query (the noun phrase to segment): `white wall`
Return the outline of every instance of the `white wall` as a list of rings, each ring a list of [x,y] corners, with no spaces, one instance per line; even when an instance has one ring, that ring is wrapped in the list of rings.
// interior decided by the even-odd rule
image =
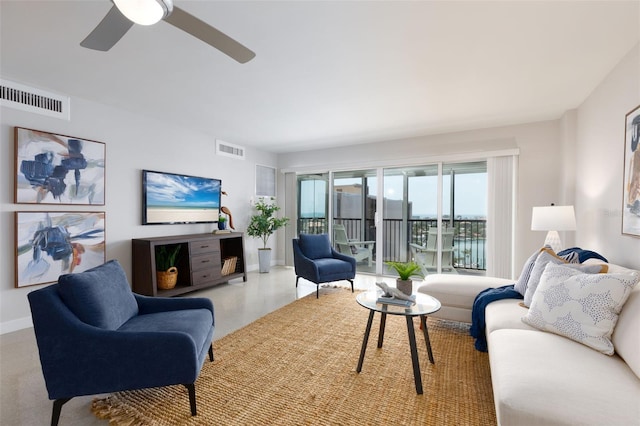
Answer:
[[[358,169],[393,164],[397,165],[412,164],[416,161],[429,161],[435,159],[473,158],[475,156],[482,156],[484,152],[506,150],[518,148],[520,152],[519,161],[518,200],[515,265],[521,265],[544,242],[545,233],[530,231],[531,212],[533,206],[548,205],[553,202],[559,205],[566,201],[560,183],[562,179],[563,161],[561,148],[562,144],[561,120],[556,120],[521,125],[428,136],[382,143],[350,146],[339,148],[284,154],[279,156],[279,168],[293,170]],[[568,235],[562,240],[566,244],[573,244],[573,235]],[[521,269],[516,266],[518,274]]]
[[[232,210],[235,228],[241,231],[245,229],[252,211],[249,201],[255,192],[255,164],[276,166],[276,155],[247,148],[245,161],[215,155],[215,137],[144,117],[74,97],[71,107],[72,121],[66,121],[2,107],[0,131],[2,146],[0,152],[0,332],[7,332],[30,325],[30,314],[26,294],[42,286],[32,286],[18,289],[14,288],[15,271],[14,260],[14,211],[42,211],[89,210],[106,212],[106,259],[118,259],[131,279],[131,238],[210,232],[214,226],[210,224],[141,226],[141,169],[148,169],[218,178],[222,179],[223,189],[230,195],[222,197],[222,203]],[[13,126],[30,128],[102,142],[106,143],[106,205],[101,207],[13,204],[14,143]],[[244,238],[248,269],[257,267],[257,239]]]
[[[591,248],[605,255],[610,261],[640,270],[640,238],[622,235],[623,177],[625,115],[640,104],[640,44],[634,47],[611,73],[607,76],[578,109],[577,120],[577,148],[575,152],[576,164],[576,189],[577,243],[582,246]]]

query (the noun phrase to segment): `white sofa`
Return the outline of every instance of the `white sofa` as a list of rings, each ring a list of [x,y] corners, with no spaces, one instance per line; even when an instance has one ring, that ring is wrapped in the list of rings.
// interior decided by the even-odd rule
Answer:
[[[521,319],[527,312],[518,299],[506,299],[490,303],[485,310],[486,327],[493,391],[498,424],[507,426],[548,425],[608,425],[617,426],[640,425],[640,283],[632,291],[620,314],[612,338],[615,349],[615,355],[606,355],[580,343],[550,332],[541,331],[524,323]],[[513,284],[512,280],[473,276],[436,274],[427,276],[418,291],[439,298],[443,309],[432,316],[455,321],[470,322],[473,301],[478,293],[487,288]],[[609,273],[632,271],[609,263]]]

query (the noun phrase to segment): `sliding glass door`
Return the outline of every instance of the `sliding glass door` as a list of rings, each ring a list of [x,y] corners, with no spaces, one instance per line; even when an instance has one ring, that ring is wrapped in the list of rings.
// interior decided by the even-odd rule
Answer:
[[[487,162],[443,163],[397,168],[374,169],[298,175],[298,233],[330,233],[335,249],[357,259],[357,272],[391,274],[384,266],[384,261],[417,261],[425,274],[440,273],[484,274],[486,270]]]
[[[376,209],[376,193],[377,187],[376,170],[340,171],[333,174],[333,196],[332,201],[333,209],[333,239],[334,245],[338,251],[355,257],[357,261],[357,272],[364,272],[375,273],[376,235],[375,215]]]
[[[483,273],[486,268],[484,253],[487,204],[486,162],[441,164],[384,169],[383,236],[384,260],[407,261],[412,259],[420,265],[424,274],[439,273]]]

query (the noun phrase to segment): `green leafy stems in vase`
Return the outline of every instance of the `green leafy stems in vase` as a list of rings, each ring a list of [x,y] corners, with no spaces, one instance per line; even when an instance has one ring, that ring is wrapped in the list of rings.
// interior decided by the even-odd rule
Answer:
[[[172,246],[168,245],[159,246],[156,251],[156,271],[166,271],[172,267],[176,266],[176,262],[177,256],[181,248],[180,244]]]
[[[420,266],[413,261],[409,262],[386,261],[385,264],[391,268],[395,270],[399,277],[399,279],[404,281],[409,280],[414,276],[423,277],[423,275],[419,272]]]
[[[269,237],[278,229],[284,226],[289,222],[289,218],[285,217],[279,218],[274,215],[281,209],[276,203],[274,197],[260,197],[254,207],[258,214],[251,216],[249,225],[247,229],[247,233],[249,236],[261,239],[263,243],[263,248],[266,249]],[[265,201],[268,198],[269,202]]]

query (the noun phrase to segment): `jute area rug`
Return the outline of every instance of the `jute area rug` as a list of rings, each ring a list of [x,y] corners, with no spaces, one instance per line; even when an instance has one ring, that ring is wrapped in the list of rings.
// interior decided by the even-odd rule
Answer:
[[[206,360],[196,386],[198,416],[191,417],[186,389],[180,386],[121,392],[94,401],[92,410],[98,417],[108,419],[114,425],[483,425],[496,424],[487,354],[476,351],[467,325],[428,318],[428,325],[435,361],[434,365],[429,363],[423,336],[415,321],[424,394],[416,395],[405,318],[388,315],[383,348],[377,349],[379,313],[375,317],[361,374],[355,373],[369,311],[357,304],[354,293],[341,288],[322,288],[319,300],[313,294],[296,301],[214,342],[215,362]]]

